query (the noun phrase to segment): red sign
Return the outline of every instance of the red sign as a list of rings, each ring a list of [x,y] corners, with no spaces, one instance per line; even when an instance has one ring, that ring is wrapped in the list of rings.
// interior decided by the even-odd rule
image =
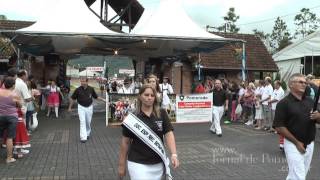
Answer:
[[[178,108],[211,108],[211,103],[210,101],[207,101],[203,102],[178,102]]]

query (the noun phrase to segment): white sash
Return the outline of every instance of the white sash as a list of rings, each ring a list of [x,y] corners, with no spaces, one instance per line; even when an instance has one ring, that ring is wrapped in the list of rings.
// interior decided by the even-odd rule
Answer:
[[[166,152],[163,144],[162,141],[156,133],[152,130],[144,123],[137,117],[133,114],[129,112],[128,116],[125,118],[122,124],[126,127],[133,133],[142,141],[155,152],[160,156],[165,166],[167,179],[172,180],[173,178],[171,174],[169,165],[170,163],[169,159],[166,155]]]

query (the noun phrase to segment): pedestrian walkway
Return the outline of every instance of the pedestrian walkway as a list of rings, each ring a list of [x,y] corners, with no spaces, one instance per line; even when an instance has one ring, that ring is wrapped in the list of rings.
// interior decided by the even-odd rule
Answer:
[[[93,116],[93,130],[91,138],[85,143],[80,143],[79,136],[79,122],[76,112],[70,113],[62,111],[60,119],[50,118],[45,117],[43,113],[40,113],[39,120],[39,128],[31,135],[31,143],[32,145],[30,154],[14,163],[10,164],[5,164],[5,149],[1,149],[0,155],[1,159],[0,164],[0,180],[17,179],[45,179],[49,180],[54,179],[104,179],[117,180],[117,164],[121,131],[119,126],[105,128],[104,112],[96,112]],[[263,179],[267,180],[274,179],[285,179],[287,172],[287,168],[284,155],[279,149],[277,136],[274,134],[253,130],[242,125],[227,125],[223,126],[223,137],[219,138],[208,131],[209,123],[203,123],[199,124],[174,124],[178,152],[181,163],[180,168],[172,173],[177,180],[184,179],[188,180],[201,179],[243,179],[250,180]],[[319,141],[316,141],[311,171],[307,179],[319,179],[320,175]]]

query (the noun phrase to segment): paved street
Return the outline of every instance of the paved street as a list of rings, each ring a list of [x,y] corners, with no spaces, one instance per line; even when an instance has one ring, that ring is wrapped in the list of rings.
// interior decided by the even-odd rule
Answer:
[[[117,163],[119,148],[119,142],[121,134],[121,128],[117,126],[106,128],[103,117],[105,113],[99,112],[94,113],[93,122],[93,131],[92,136],[88,142],[84,144],[79,142],[79,122],[75,112],[73,113],[63,112],[61,119],[47,118],[41,112],[39,119],[39,128],[31,135],[31,153],[27,156],[14,163],[7,165],[4,160],[5,158],[5,149],[1,149],[0,174],[0,180],[16,179],[117,179]],[[200,124],[174,124],[178,152],[181,163],[180,168],[173,172],[175,179],[244,179],[251,180],[264,179],[268,180],[273,179],[285,179],[287,173],[287,169],[284,155],[279,149],[277,144],[278,140],[276,135],[260,131],[256,131],[239,124],[227,125],[223,126],[223,137],[220,138],[208,132],[208,123],[202,123]],[[307,179],[319,179],[320,175],[320,163],[319,140],[315,145],[315,150],[313,158],[311,171]]]

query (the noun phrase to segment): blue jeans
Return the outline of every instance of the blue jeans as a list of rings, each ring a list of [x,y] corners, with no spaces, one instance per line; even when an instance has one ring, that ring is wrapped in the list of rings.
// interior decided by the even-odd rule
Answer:
[[[26,127],[28,131],[30,130],[29,125],[30,121],[32,121],[33,116],[33,112],[35,111],[27,111],[26,114]]]

